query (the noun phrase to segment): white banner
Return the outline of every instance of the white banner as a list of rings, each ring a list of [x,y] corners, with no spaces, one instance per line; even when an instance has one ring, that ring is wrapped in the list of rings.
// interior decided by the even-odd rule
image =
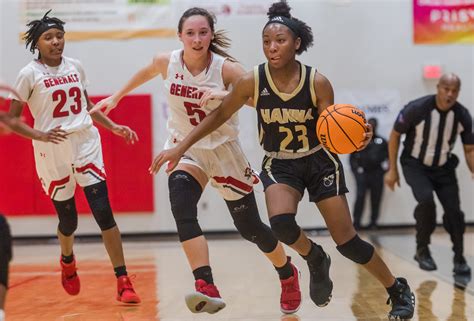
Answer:
[[[56,17],[66,22],[67,40],[114,39],[123,39],[141,37],[174,37],[176,33],[175,18],[172,11],[171,0],[51,0],[21,0],[20,11],[22,26],[22,34],[26,29],[26,23],[33,20],[41,19],[48,10],[53,9],[48,16]]]
[[[173,0],[173,7],[180,12],[184,12],[186,9],[197,6],[205,9],[213,13],[218,16],[240,16],[261,15],[265,17],[268,10],[272,3],[277,2],[274,0],[257,0],[259,1],[251,0],[202,0],[198,2],[195,0]]]

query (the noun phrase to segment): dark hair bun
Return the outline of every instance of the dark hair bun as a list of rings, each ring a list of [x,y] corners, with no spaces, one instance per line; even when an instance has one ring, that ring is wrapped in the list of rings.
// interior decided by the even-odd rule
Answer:
[[[281,1],[273,3],[270,7],[267,13],[267,15],[270,19],[276,16],[282,16],[287,18],[291,18],[291,13],[290,15],[291,8],[286,1],[287,0],[281,0]]]

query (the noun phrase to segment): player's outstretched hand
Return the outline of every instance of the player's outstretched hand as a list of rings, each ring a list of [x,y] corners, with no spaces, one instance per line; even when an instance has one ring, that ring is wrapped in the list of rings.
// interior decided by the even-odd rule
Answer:
[[[127,144],[136,144],[134,143],[139,141],[138,136],[135,131],[134,131],[130,128],[127,126],[121,125],[117,125],[112,128],[112,132],[116,135],[120,136],[124,138]]]
[[[46,132],[43,132],[38,139],[39,140],[45,142],[50,142],[56,144],[57,144],[67,139],[67,135],[66,131],[62,130],[60,125]]]
[[[400,182],[399,175],[397,170],[389,169],[384,176],[384,181],[386,185],[390,188],[393,192],[396,186],[400,187]]]
[[[11,132],[11,128],[12,123],[16,121],[16,119],[14,119],[7,113],[3,111],[0,111],[0,135],[2,135],[7,134]],[[2,99],[0,96],[0,100]]]
[[[95,112],[97,112],[105,108],[105,110],[103,111],[105,115],[108,115],[112,109],[113,109],[117,106],[118,102],[118,101],[115,100],[113,96],[106,97],[108,98],[103,99],[97,103],[89,110],[89,114],[91,114]]]
[[[202,93],[202,96],[200,100],[199,105],[202,107],[207,105],[210,100],[222,100],[228,93],[227,91],[209,88],[210,87],[201,87],[196,91],[194,92],[197,94]]]
[[[165,163],[168,162],[168,165],[166,171],[168,173],[172,171],[177,165],[183,154],[179,149],[175,147],[175,148],[164,150],[154,158],[152,164],[149,169],[150,174],[156,174]]]
[[[366,123],[366,131],[364,134],[364,140],[361,142],[357,151],[360,151],[366,148],[372,139],[373,135],[373,130],[372,125],[371,125],[368,123]]]

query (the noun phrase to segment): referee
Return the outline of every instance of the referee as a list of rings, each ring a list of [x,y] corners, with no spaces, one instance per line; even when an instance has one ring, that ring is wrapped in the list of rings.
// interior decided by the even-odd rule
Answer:
[[[389,170],[385,176],[385,182],[391,190],[400,185],[397,163],[397,158],[401,134],[406,135],[400,161],[405,179],[411,189],[418,204],[415,208],[414,215],[416,222],[416,236],[417,250],[414,258],[418,263],[421,269],[430,271],[438,269],[431,255],[429,248],[431,234],[436,226],[436,211],[433,192],[435,192],[444,210],[443,221],[443,226],[450,235],[453,245],[454,257],[453,261],[454,265],[453,272],[457,275],[470,274],[471,271],[463,255],[463,237],[465,229],[465,218],[460,206],[459,188],[455,171],[460,160],[452,152],[458,134],[461,136],[466,162],[474,178],[474,135],[472,131],[472,118],[467,108],[460,104],[457,100],[461,85],[461,80],[457,75],[450,73],[442,76],[437,85],[437,94],[425,96],[408,103],[401,111],[396,120],[389,139]]]

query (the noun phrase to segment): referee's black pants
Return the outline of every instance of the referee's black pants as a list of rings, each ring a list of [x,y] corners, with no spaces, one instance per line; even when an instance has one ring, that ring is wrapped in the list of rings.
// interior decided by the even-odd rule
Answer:
[[[443,226],[450,235],[453,246],[455,257],[459,257],[463,255],[463,235],[465,231],[465,221],[464,214],[460,208],[459,188],[456,176],[455,169],[459,162],[456,156],[453,154],[449,161],[444,165],[440,167],[431,167],[423,165],[420,161],[410,157],[402,157],[401,162],[405,179],[412,189],[415,198],[418,203],[415,208],[414,215],[416,222],[416,236],[417,248],[427,246],[430,242],[430,237],[436,226],[436,210],[433,191],[435,192],[444,210],[443,221]]]

